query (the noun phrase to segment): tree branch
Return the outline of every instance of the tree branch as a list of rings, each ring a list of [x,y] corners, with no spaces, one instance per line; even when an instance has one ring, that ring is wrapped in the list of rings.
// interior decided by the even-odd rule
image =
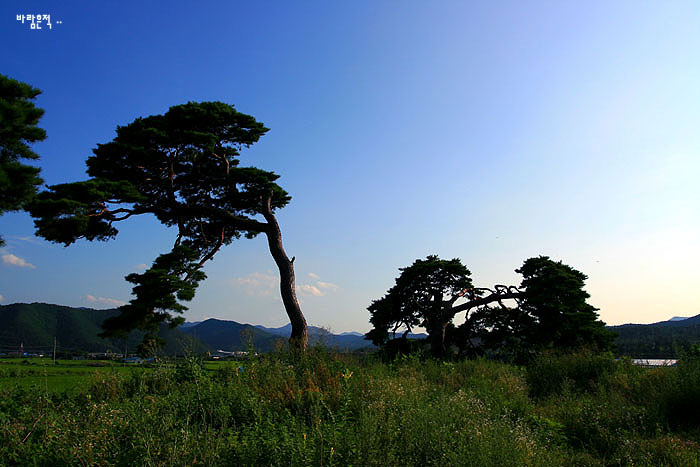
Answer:
[[[235,230],[245,230],[259,232],[267,232],[270,227],[269,224],[245,217],[238,216],[228,211],[221,209],[198,205],[182,205],[177,208],[188,214],[206,217],[227,221],[229,226]]]
[[[110,220],[110,224],[115,221],[121,221],[126,219],[138,213],[132,212],[129,213],[121,217],[116,217]]]
[[[212,153],[214,156],[221,159],[225,162],[226,166],[226,175],[229,176],[230,172],[230,164],[227,158],[216,153]]]
[[[488,304],[493,302],[497,302],[508,299],[515,299],[516,301],[524,297],[524,292],[519,291],[516,287],[512,286],[507,288],[507,292],[500,293],[486,288],[481,288],[478,290],[487,290],[493,293],[484,297],[476,298],[455,307],[451,309],[455,314],[464,311],[480,306]]]
[[[86,215],[89,217],[99,217],[105,215],[112,215],[120,213],[127,213],[125,217],[111,219],[111,221],[117,221],[125,219],[132,215],[146,213],[135,210],[125,208],[121,208],[113,210],[109,210],[104,204],[101,204],[102,208],[100,212]]]
[[[184,280],[186,281],[190,279],[193,274],[203,266],[205,262],[212,258],[219,250],[224,243],[225,235],[225,227],[222,227],[220,235],[218,239],[217,244],[211,251],[204,256],[194,269],[191,270],[186,276]]]
[[[169,198],[173,209],[177,209],[179,204],[177,201],[175,194],[174,182],[175,174],[174,167],[174,163],[172,158],[170,158],[169,170],[170,170],[169,176],[170,186],[169,193]],[[182,216],[178,216],[177,223],[178,221],[178,228],[181,233],[184,229],[184,224],[182,218]]]

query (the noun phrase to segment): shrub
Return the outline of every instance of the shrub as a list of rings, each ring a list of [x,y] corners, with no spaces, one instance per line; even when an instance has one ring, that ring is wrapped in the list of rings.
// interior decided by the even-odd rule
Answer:
[[[599,387],[607,385],[614,374],[618,366],[611,353],[600,354],[587,351],[580,351],[575,353],[561,354],[546,352],[535,358],[527,367],[526,375],[530,396],[539,399],[554,395],[562,394],[566,390],[572,390],[578,392],[595,392]]]
[[[696,428],[700,428],[700,356],[691,355],[685,358],[681,358],[673,374],[672,380],[673,384],[665,400],[666,415],[671,426],[677,427]]]

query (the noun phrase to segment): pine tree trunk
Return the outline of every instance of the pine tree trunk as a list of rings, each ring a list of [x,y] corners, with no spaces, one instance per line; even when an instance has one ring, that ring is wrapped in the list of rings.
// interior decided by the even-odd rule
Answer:
[[[447,326],[449,322],[435,319],[430,322],[428,331],[432,355],[437,358],[443,358],[446,354],[445,335]]]
[[[280,274],[280,290],[283,303],[291,323],[292,329],[291,335],[289,340],[290,348],[304,352],[308,346],[308,332],[306,320],[301,310],[296,296],[295,287],[295,278],[293,262],[289,260],[283,247],[281,232],[275,217],[271,209],[271,198],[268,198],[263,214],[268,225],[266,232],[270,251],[278,267]]]

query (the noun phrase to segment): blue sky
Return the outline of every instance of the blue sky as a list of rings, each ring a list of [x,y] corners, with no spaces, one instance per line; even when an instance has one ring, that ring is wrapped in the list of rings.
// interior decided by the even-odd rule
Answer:
[[[0,4],[0,72],[43,90],[36,104],[47,111],[40,124],[48,133],[48,140],[35,145],[47,184],[83,180],[90,149],[115,137],[115,127],[188,101],[221,100],[255,117],[272,130],[244,154],[241,163],[275,171],[293,200],[278,216],[289,256],[294,255],[300,300],[308,321],[338,331],[369,330],[367,306],[391,287],[399,269],[428,254],[460,258],[470,268],[476,285],[520,282],[514,271],[527,258],[545,253],[588,274],[587,289],[603,320],[611,324],[654,321],[700,313],[700,215],[700,86],[700,5],[696,2],[497,2],[406,1],[302,2],[63,2],[6,0]],[[119,237],[107,243],[80,242],[67,248],[33,238],[32,220],[25,213],[0,216],[0,231],[9,243],[0,253],[0,304],[40,301],[75,306],[107,307],[129,300],[130,288],[122,277],[141,268],[170,247],[175,235],[147,217],[121,224]],[[278,326],[287,322],[277,291],[275,266],[262,238],[239,241],[217,255],[187,314],[188,321],[211,317]],[[33,30],[15,19],[17,14],[51,14],[53,29]]]

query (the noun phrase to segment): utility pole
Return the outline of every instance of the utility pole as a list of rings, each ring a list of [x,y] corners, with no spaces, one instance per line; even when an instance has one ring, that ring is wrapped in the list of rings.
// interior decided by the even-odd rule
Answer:
[[[53,362],[55,366],[56,360],[56,337],[54,337],[53,355]]]

